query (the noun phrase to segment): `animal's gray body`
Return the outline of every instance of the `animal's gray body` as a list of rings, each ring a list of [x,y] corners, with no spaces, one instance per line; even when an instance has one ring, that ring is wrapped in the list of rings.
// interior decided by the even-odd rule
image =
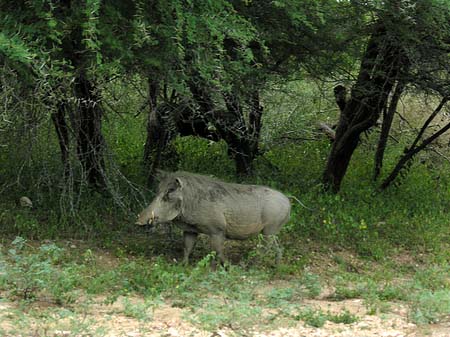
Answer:
[[[172,221],[183,229],[185,244],[184,260],[187,262],[198,234],[203,233],[210,236],[212,247],[216,252],[219,259],[224,263],[223,245],[225,239],[244,239],[259,233],[269,237],[275,236],[289,219],[291,206],[288,198],[280,192],[264,186],[226,183],[210,177],[181,171],[167,174],[160,181],[158,194],[149,206],[140,213],[137,224],[141,225],[168,222]]]

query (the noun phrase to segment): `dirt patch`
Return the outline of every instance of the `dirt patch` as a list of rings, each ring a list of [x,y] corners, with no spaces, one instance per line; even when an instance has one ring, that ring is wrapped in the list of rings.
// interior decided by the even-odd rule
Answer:
[[[423,336],[432,337],[446,337],[450,336],[450,322],[445,322],[445,323],[426,325],[428,326],[423,326],[418,328],[417,336],[419,337]]]
[[[317,328],[308,326],[302,321],[290,322],[270,330],[261,330],[257,325],[249,331],[234,331],[230,328],[225,327],[217,331],[206,331],[188,322],[185,317],[191,314],[191,308],[175,308],[163,303],[156,308],[146,307],[144,299],[139,297],[119,298],[114,304],[104,304],[104,298],[97,298],[83,309],[79,309],[66,317],[61,316],[56,310],[50,311],[45,315],[31,316],[31,311],[20,313],[28,317],[31,336],[95,336],[116,337],[121,336],[128,337],[161,336],[169,337],[190,336],[208,337],[215,336],[230,336],[243,335],[259,337],[269,336],[274,337],[306,336],[311,337],[416,337],[426,336],[437,337],[448,337],[450,333],[450,323],[445,323],[423,327],[419,327],[407,321],[407,309],[402,304],[390,303],[391,309],[387,314],[368,315],[362,299],[354,299],[337,302],[324,300],[305,300],[303,304],[312,309],[319,309],[325,312],[338,313],[346,310],[360,318],[357,322],[350,324],[335,323],[327,321],[323,327]],[[0,305],[0,332],[9,337],[19,336],[14,325],[17,320],[17,304],[2,301]],[[127,305],[134,307],[147,309],[145,313],[133,312],[137,317],[132,317],[133,313],[127,311]],[[38,305],[33,305],[35,314]],[[29,334],[20,334],[26,336]]]
[[[7,318],[8,313],[13,309],[13,305],[10,303],[0,302],[0,335],[2,331],[11,331],[14,327],[13,321]]]

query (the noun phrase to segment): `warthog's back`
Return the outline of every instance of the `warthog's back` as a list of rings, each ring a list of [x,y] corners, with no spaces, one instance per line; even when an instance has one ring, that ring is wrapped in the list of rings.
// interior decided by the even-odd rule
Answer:
[[[289,199],[281,193],[277,191],[264,186],[227,183],[208,177],[182,172],[175,174],[185,181],[184,216],[187,222],[198,225],[200,231],[209,234],[222,230],[227,237],[233,239],[245,239],[252,235],[262,232],[266,234],[276,234],[284,223],[289,220],[290,206]]]

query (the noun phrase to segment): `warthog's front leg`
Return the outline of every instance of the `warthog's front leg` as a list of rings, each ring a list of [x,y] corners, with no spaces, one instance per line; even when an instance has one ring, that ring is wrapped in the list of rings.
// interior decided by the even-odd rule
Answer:
[[[212,250],[216,252],[216,259],[214,260],[212,261],[211,265],[214,270],[216,267],[216,260],[217,258],[222,265],[224,265],[226,261],[226,259],[223,251],[224,247],[224,244],[225,238],[223,234],[215,234],[210,236]]]
[[[197,239],[198,233],[190,232],[185,231],[183,234],[184,238],[184,256],[183,263],[187,265],[189,262],[189,257],[195,245]]]

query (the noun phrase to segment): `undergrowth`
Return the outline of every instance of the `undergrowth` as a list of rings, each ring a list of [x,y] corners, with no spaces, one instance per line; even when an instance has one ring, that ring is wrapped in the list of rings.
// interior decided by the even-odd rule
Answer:
[[[260,327],[272,327],[287,321],[301,320],[314,327],[321,327],[327,321],[338,323],[351,324],[360,318],[344,309],[340,312],[333,313],[304,306],[304,300],[316,298],[321,295],[325,279],[316,274],[299,269],[294,276],[283,269],[265,269],[258,265],[244,268],[234,264],[211,273],[210,261],[214,256],[208,255],[191,266],[184,266],[161,257],[150,260],[144,257],[116,256],[106,256],[104,251],[58,244],[51,242],[39,246],[19,237],[1,248],[0,263],[0,292],[1,296],[20,303],[32,303],[36,301],[51,303],[56,307],[69,308],[89,303],[89,298],[94,299],[102,296],[104,304],[112,304],[121,299],[123,306],[123,314],[141,321],[151,320],[154,308],[169,301],[173,307],[190,308],[185,313],[185,319],[205,329],[213,331],[226,325],[237,331],[249,331],[254,327],[256,318]],[[450,283],[448,277],[448,265],[434,265],[428,268],[419,268],[399,274],[397,266],[386,263],[376,270],[360,273],[348,272],[341,263],[342,271],[336,270],[325,281],[336,289],[329,299],[340,301],[351,298],[362,298],[369,314],[385,313],[390,311],[390,303],[401,302],[409,306],[409,319],[418,324],[438,322],[450,314]],[[138,302],[130,300],[138,295],[145,300]]]
[[[448,260],[450,253],[445,247],[450,237],[450,228],[447,224],[448,214],[445,200],[450,199],[450,179],[444,169],[431,171],[418,162],[411,168],[411,172],[402,181],[402,185],[381,192],[376,190],[376,185],[366,178],[370,173],[371,165],[363,163],[368,160],[363,144],[357,155],[359,164],[350,170],[341,193],[337,195],[323,193],[320,174],[328,149],[324,144],[315,144],[315,149],[303,149],[314,146],[300,144],[272,149],[257,160],[254,177],[245,180],[249,183],[265,184],[294,196],[291,219],[282,231],[290,238],[301,241],[307,239],[327,244],[340,245],[353,249],[361,255],[376,259],[382,259],[396,247],[434,253]],[[135,216],[154,195],[147,190],[145,198],[124,208],[117,207],[115,198],[100,194],[90,194],[81,199],[73,213],[60,212],[60,200],[53,198],[37,200],[35,209],[22,209],[15,204],[1,199],[0,223],[1,233],[12,236],[17,235],[33,239],[60,238],[66,237],[110,241],[124,232],[137,232],[133,224]],[[215,175],[228,181],[233,181],[231,160],[227,156],[224,144],[210,144],[206,141],[186,138],[176,140],[176,146],[181,156],[179,169]],[[212,159],[216,165],[204,165]],[[29,193],[30,198],[34,200],[34,195]],[[10,196],[16,199],[20,196]]]

